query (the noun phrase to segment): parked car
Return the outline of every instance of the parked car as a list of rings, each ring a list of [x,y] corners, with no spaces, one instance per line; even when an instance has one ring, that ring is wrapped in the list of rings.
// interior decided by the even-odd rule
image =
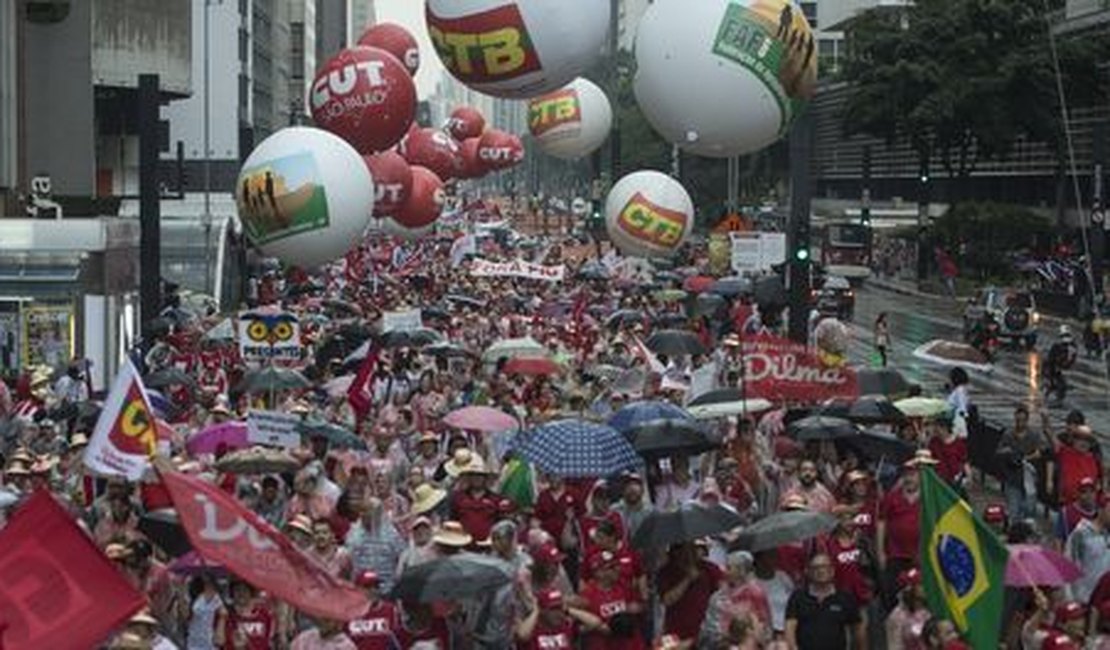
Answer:
[[[1040,318],[1032,292],[1022,289],[1005,289],[994,287],[982,288],[975,296],[968,300],[963,319],[963,331],[965,340],[971,340],[977,329],[987,321],[988,315],[997,325],[997,335],[1001,342],[1022,345],[1027,349],[1033,349],[1037,343]]]
[[[831,316],[843,321],[851,321],[854,315],[855,299],[855,293],[848,279],[844,277],[835,275],[827,275],[821,280],[820,288],[813,291],[814,308],[823,316]]]

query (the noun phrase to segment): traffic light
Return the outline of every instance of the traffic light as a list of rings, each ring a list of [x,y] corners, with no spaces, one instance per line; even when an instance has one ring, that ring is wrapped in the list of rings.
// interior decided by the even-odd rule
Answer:
[[[804,244],[801,244],[796,248],[795,253],[795,259],[799,262],[805,263],[809,261],[810,257],[810,251],[808,247],[808,243]]]

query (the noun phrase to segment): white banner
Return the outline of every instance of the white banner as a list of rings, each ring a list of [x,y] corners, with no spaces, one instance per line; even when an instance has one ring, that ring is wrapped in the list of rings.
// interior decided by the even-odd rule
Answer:
[[[257,310],[240,313],[238,326],[240,351],[244,360],[274,360],[297,361],[302,357],[301,332],[298,318],[294,313],[274,310]]]
[[[423,327],[421,309],[411,309],[402,311],[385,312],[382,317],[382,332],[385,333],[396,331],[412,331]]]
[[[139,480],[150,465],[150,458],[157,448],[157,424],[139,375],[131,361],[126,360],[112,386],[84,455],[84,464],[96,474],[112,476],[122,476],[132,481]]]
[[[566,270],[565,265],[548,266],[517,260],[510,262],[494,262],[478,258],[473,260],[470,274],[476,277],[517,277],[552,282],[562,282]]]
[[[300,417],[289,413],[259,410],[250,410],[247,420],[248,430],[247,436],[250,443],[292,449],[298,447],[300,443],[300,436],[296,429],[297,425],[300,421]]]
[[[732,250],[731,255],[731,267],[735,273],[769,271],[773,265],[782,264],[786,258],[786,237],[784,233],[759,232],[730,233]]]

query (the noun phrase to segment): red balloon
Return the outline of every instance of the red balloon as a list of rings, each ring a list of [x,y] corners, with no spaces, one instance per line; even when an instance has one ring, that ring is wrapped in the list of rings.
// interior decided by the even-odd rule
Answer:
[[[376,194],[373,213],[374,217],[383,217],[395,214],[407,200],[411,193],[413,184],[412,169],[402,156],[394,151],[386,151],[378,154],[363,156],[373,179]]]
[[[425,227],[435,222],[439,217],[445,202],[443,183],[435,173],[423,166],[413,166],[411,170],[413,179],[412,190],[408,199],[402,207],[393,215],[393,219],[401,225],[412,229]]]
[[[486,122],[482,114],[476,109],[464,106],[454,109],[445,127],[446,131],[459,142],[472,138],[480,137],[485,129]]]
[[[523,161],[524,157],[524,145],[519,137],[500,130],[490,129],[480,139],[478,147],[478,158],[487,169],[500,170],[512,167]]]
[[[356,47],[343,50],[324,65],[317,74],[311,89],[310,102],[313,119],[321,127],[342,137],[363,154],[386,150],[401,140],[414,120],[417,100],[416,89],[412,78],[398,59],[384,50],[366,47]]]
[[[459,178],[474,179],[484,177],[488,171],[488,167],[478,158],[478,151],[480,138],[476,137],[462,141],[460,145],[460,155],[462,162],[462,170]]]
[[[446,133],[437,129],[423,128],[409,134],[400,144],[400,153],[411,165],[425,167],[444,180],[456,178],[462,170],[462,162],[458,143]]]
[[[420,54],[417,41],[407,29],[395,23],[380,23],[367,29],[358,40],[358,45],[380,48],[389,52],[399,59],[404,65],[412,77],[416,74],[420,65]]]

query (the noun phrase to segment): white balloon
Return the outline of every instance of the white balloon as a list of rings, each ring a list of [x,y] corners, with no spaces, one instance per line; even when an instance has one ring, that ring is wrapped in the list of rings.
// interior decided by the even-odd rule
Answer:
[[[576,159],[589,155],[603,144],[612,127],[612,108],[606,95],[595,83],[583,78],[579,78],[562,88],[529,101],[529,129],[544,152],[555,157],[565,159]]]
[[[711,157],[728,157],[759,151],[782,137],[814,92],[817,52],[813,33],[800,9],[786,0],[654,0],[638,25],[635,50],[637,69],[633,91],[646,118],[665,139],[691,153]]]
[[[655,171],[639,171],[623,177],[611,190],[606,201],[606,228],[611,241],[624,254],[636,257],[665,257],[674,254],[686,240],[694,226],[694,206],[689,194],[679,182],[663,173]]]
[[[236,197],[240,219],[250,240],[265,254],[302,267],[315,267],[335,260],[344,255],[362,236],[371,218],[375,193],[374,184],[368,169],[357,151],[340,137],[324,130],[307,127],[289,127],[272,134],[256,147],[242,167],[236,186]]]
[[[427,0],[426,18],[430,36],[439,57],[452,75],[470,88],[489,95],[506,98],[527,99],[556,89],[568,83],[588,69],[600,56],[606,44],[610,20],[610,3],[598,0]]]
[[[409,228],[397,222],[391,217],[385,217],[387,218],[377,219],[371,227],[372,230],[377,230],[406,241],[413,241],[421,239],[431,234],[435,231],[436,222],[420,228]]]

